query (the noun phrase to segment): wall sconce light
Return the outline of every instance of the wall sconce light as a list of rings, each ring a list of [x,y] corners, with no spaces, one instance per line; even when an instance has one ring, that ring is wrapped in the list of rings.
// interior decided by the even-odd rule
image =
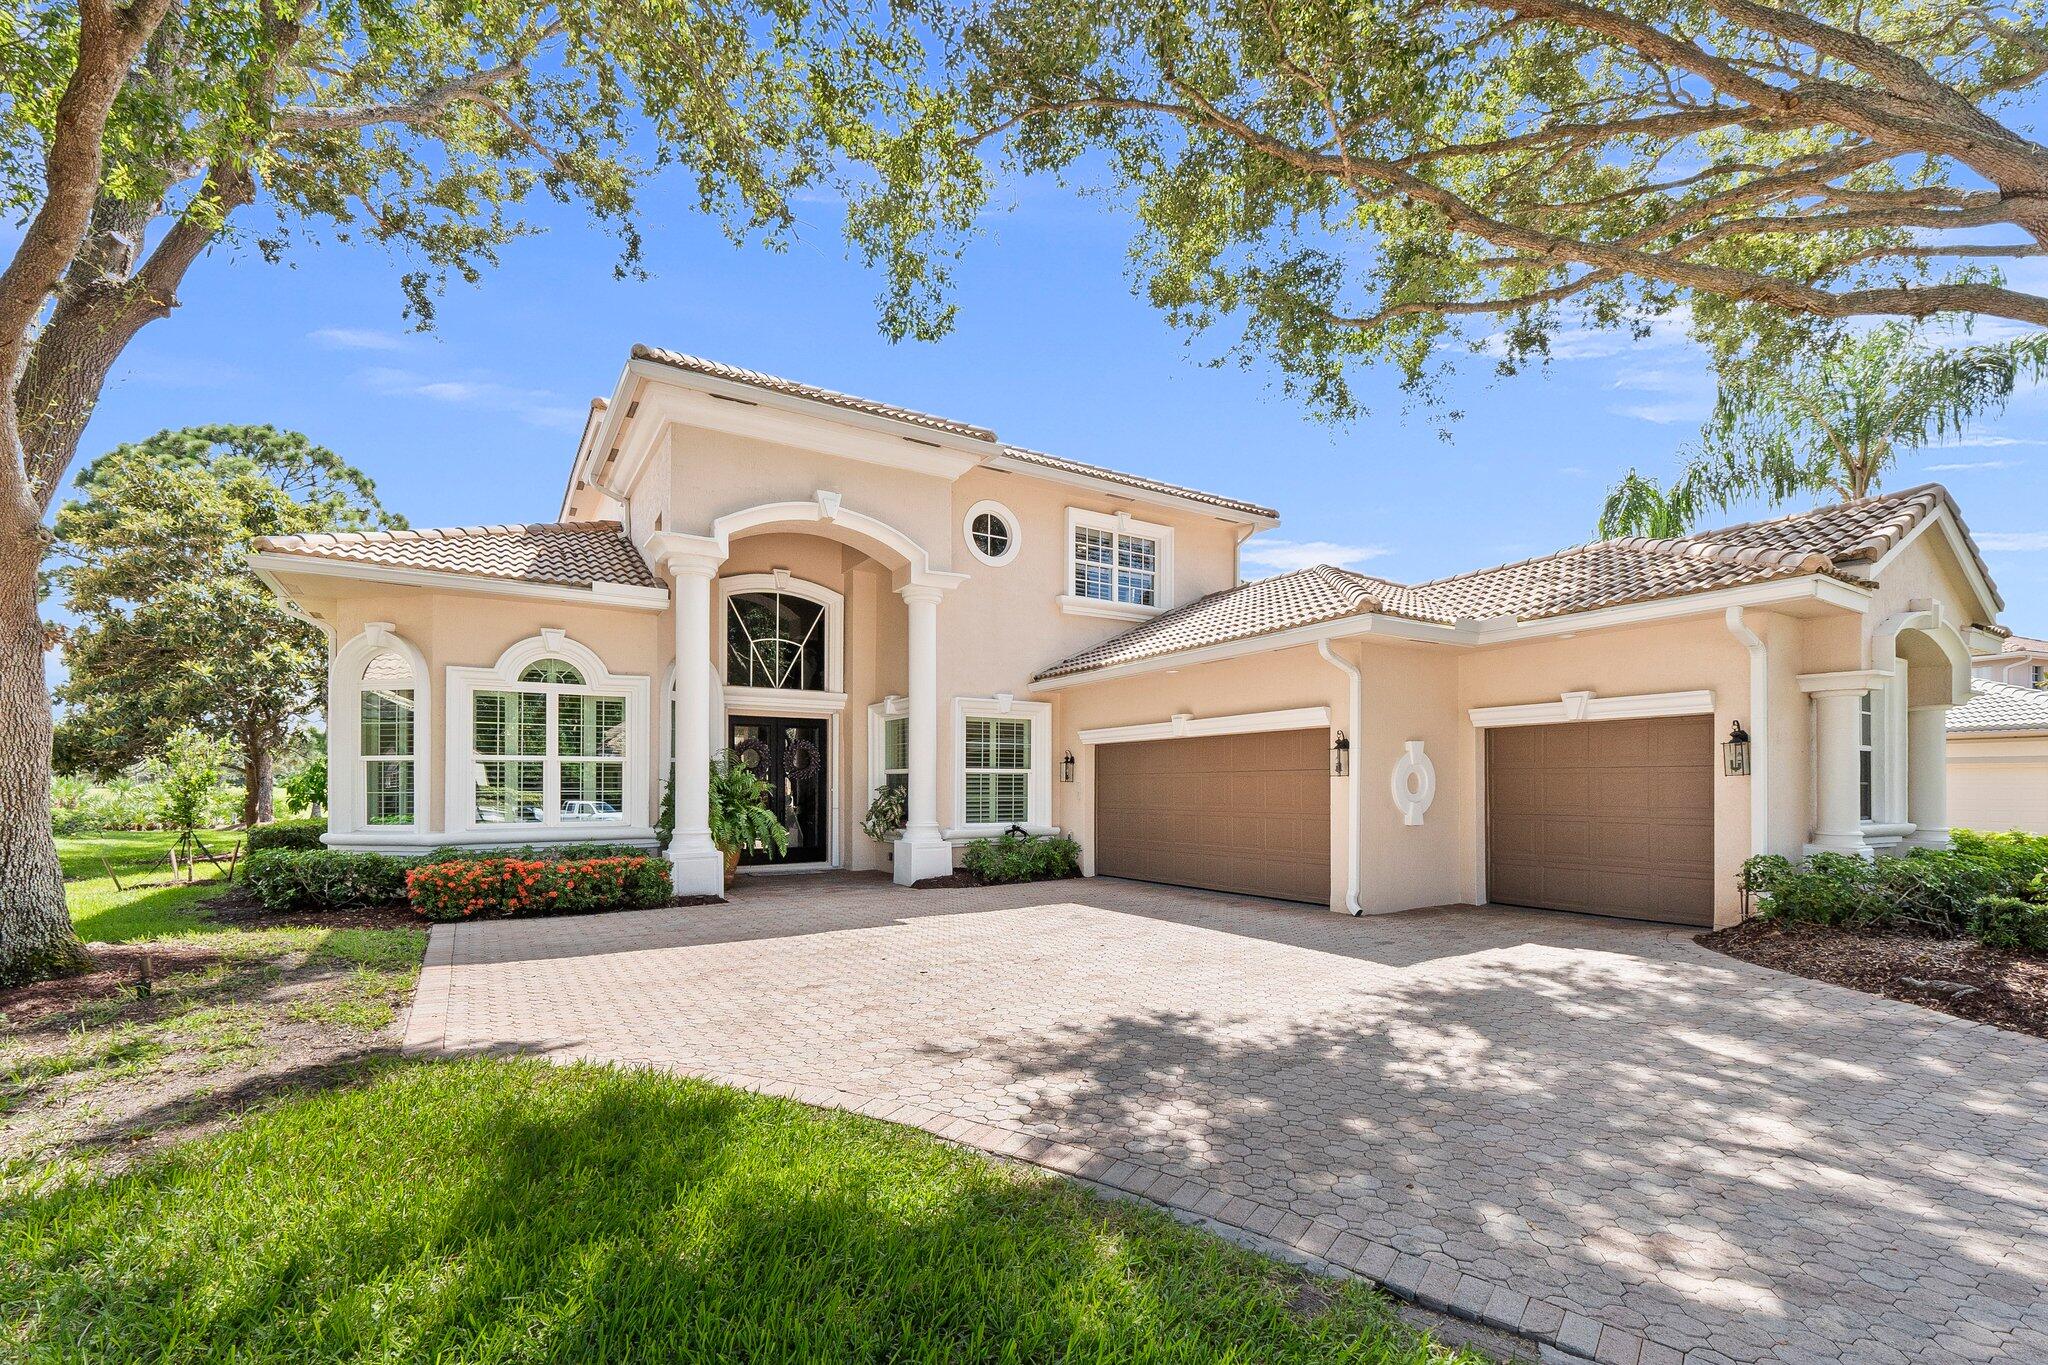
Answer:
[[[1061,779],[1063,783],[1072,784],[1075,779],[1076,761],[1074,753],[1070,750],[1065,752],[1061,762]]]
[[[1332,773],[1336,776],[1347,776],[1349,771],[1351,743],[1345,733],[1340,730],[1336,734],[1332,747]]]
[[[1724,757],[1724,772],[1731,776],[1751,776],[1751,739],[1739,721],[1733,724],[1729,737],[1722,745]]]

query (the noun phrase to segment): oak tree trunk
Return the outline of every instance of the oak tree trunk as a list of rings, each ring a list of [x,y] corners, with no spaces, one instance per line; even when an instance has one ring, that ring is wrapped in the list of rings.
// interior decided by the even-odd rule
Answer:
[[[37,573],[43,552],[43,528],[24,502],[7,499],[0,511],[0,665],[0,986],[78,973],[92,964],[68,917],[61,869],[51,830],[50,795],[52,708],[43,673],[44,635],[39,609]]]

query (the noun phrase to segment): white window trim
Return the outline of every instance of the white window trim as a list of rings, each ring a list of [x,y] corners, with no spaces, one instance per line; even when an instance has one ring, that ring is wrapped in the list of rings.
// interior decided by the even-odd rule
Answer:
[[[755,709],[777,705],[792,707],[803,705],[802,699],[825,701],[836,698],[837,704],[826,710],[844,709],[844,595],[825,586],[796,578],[786,570],[777,569],[767,573],[734,575],[720,579],[716,620],[717,676],[728,697],[728,710],[744,709],[731,700],[736,693]],[[726,684],[729,675],[728,626],[731,597],[736,593],[777,592],[818,603],[825,608],[825,689],[774,689]],[[782,714],[823,714],[827,712],[790,710]],[[753,700],[761,696],[785,699],[778,703]]]
[[[967,511],[962,522],[962,534],[969,552],[982,563],[996,567],[1007,565],[1015,559],[1021,548],[1022,540],[1019,519],[1006,505],[994,500],[983,500],[975,503]],[[1009,531],[1009,544],[1001,555],[992,556],[985,554],[973,538],[973,527],[976,519],[985,514],[991,514],[1000,518]]]
[[[1188,713],[1177,713],[1162,722],[1082,729],[1077,737],[1083,744],[1094,745],[1149,741],[1174,738],[1270,732],[1329,727],[1332,713],[1326,705],[1201,718]]]
[[[1030,833],[1056,833],[1050,819],[1052,811],[1052,703],[1015,700],[1009,693],[986,697],[955,697],[953,705],[953,732],[950,762],[953,780],[953,827],[943,832],[946,839],[970,839],[998,836],[1016,823]],[[1031,720],[1031,766],[1027,788],[1030,818],[1024,822],[969,822],[966,817],[966,728],[969,718],[1021,718]]]
[[[430,674],[421,651],[386,622],[369,622],[361,633],[339,648],[331,657],[328,712],[330,747],[328,810],[329,841],[365,834],[403,836],[422,830],[429,789],[428,757],[431,750],[432,690]],[[408,825],[382,824],[372,826],[367,821],[367,793],[362,782],[361,723],[362,673],[374,656],[393,651],[406,659],[414,675],[414,820]]]
[[[540,634],[512,645],[490,667],[450,667],[448,671],[446,774],[444,785],[445,828],[475,841],[515,844],[577,841],[620,842],[651,838],[649,762],[653,754],[649,677],[611,673],[598,654],[556,629],[543,629]],[[476,819],[473,769],[473,701],[477,691],[539,691],[542,685],[518,683],[519,675],[529,664],[546,657],[561,658],[577,666],[585,677],[584,689],[624,695],[627,731],[622,764],[623,820],[617,823],[593,822],[484,823]]]
[[[868,756],[864,776],[865,789],[860,795],[860,808],[864,816],[887,774],[885,733],[886,723],[891,720],[908,720],[908,699],[900,696],[892,695],[868,706]]]
[[[1559,701],[1471,709],[1468,714],[1472,726],[1482,729],[1500,727],[1703,714],[1715,713],[1715,694],[1709,689],[1600,698],[1588,690],[1561,694]]]
[[[1174,527],[1137,520],[1125,512],[1106,514],[1071,506],[1067,508],[1065,543],[1061,567],[1063,588],[1057,598],[1061,610],[1070,614],[1129,620],[1148,619],[1174,607]],[[1150,606],[1082,596],[1074,592],[1076,531],[1084,527],[1153,539],[1158,550],[1154,577],[1155,601]]]

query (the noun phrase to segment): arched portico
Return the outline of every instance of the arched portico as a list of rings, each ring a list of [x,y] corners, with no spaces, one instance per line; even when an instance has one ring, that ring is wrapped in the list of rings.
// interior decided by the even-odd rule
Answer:
[[[905,603],[907,621],[908,817],[895,851],[894,878],[904,884],[951,872],[951,854],[938,820],[938,602],[965,577],[935,567],[929,549],[882,519],[845,506],[838,494],[820,492],[815,500],[765,503],[719,516],[706,536],[663,531],[652,536],[646,549],[672,581],[678,662],[710,658],[716,623],[716,581],[737,539],[783,531],[820,535],[860,550],[892,571],[895,590]],[[678,894],[716,895],[723,890],[723,859],[710,838],[708,777],[718,678],[706,668],[678,667],[675,758],[676,826],[670,850]]]

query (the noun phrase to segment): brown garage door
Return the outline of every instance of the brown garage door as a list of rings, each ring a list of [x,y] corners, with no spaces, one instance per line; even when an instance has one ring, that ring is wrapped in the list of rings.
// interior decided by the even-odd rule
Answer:
[[[1710,926],[1713,906],[1713,781],[1715,746],[1710,716],[1499,728],[1489,732],[1487,759],[1488,897],[1499,903]]]
[[[1095,861],[1098,874],[1285,899],[1328,903],[1331,889],[1329,731],[1316,729],[1111,744],[1097,748],[1095,768]]]

